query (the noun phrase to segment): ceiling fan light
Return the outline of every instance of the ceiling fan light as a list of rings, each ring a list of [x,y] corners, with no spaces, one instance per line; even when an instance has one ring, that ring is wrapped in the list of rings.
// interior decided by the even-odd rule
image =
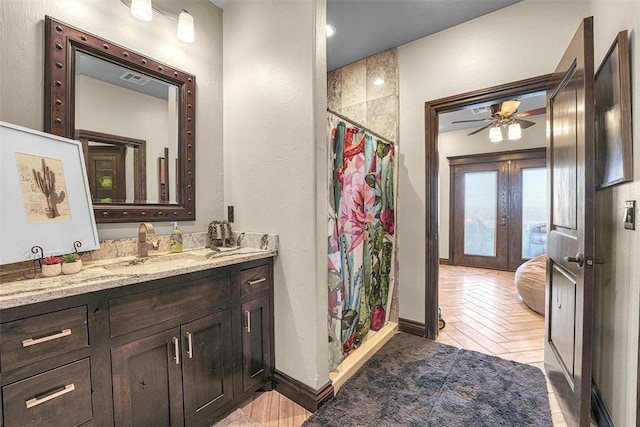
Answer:
[[[514,140],[519,139],[522,137],[522,133],[521,126],[519,123],[513,123],[508,126],[508,139],[510,140]]]
[[[152,5],[151,0],[131,0],[130,13],[136,18],[142,21],[152,21]]]
[[[489,128],[489,137],[491,142],[500,142],[503,140],[502,133],[500,127],[496,126]]]

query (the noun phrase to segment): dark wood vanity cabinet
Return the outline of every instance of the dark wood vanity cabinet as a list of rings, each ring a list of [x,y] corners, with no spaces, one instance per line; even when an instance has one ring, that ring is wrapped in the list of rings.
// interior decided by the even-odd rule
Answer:
[[[47,426],[209,426],[250,397],[253,392],[270,384],[273,371],[273,309],[272,258],[267,258],[224,267],[196,272],[47,302],[0,311],[0,331],[2,338],[0,349],[0,383],[2,392],[1,427],[30,425]]]

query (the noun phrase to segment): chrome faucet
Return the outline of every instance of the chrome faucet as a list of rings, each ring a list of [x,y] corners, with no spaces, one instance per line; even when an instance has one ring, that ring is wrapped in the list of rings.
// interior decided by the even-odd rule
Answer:
[[[154,242],[153,240],[155,237],[153,225],[150,223],[142,223],[139,225],[138,238],[138,257],[147,257],[149,249],[157,250],[159,246],[159,239]]]

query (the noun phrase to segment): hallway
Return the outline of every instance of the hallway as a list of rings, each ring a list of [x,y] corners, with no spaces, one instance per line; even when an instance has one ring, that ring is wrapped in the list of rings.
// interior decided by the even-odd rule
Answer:
[[[444,265],[440,265],[439,301],[446,327],[440,332],[437,341],[443,343],[535,366],[543,370],[544,364],[544,317],[529,309],[520,299],[515,289],[513,272]],[[553,393],[549,397],[554,427],[567,426]]]

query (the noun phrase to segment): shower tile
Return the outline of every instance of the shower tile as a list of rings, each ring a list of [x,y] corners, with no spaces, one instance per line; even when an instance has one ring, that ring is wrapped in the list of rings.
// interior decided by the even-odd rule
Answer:
[[[366,59],[366,91],[367,101],[371,101],[377,99],[397,94],[397,49],[394,48],[377,54]],[[382,79],[383,84],[377,85],[373,83],[378,79]]]
[[[398,104],[396,95],[392,95],[387,97],[374,100],[367,102],[366,111],[366,124],[369,129],[377,133],[395,143],[397,142]]]
[[[342,107],[344,112],[345,107],[349,107],[366,101],[366,60],[362,60],[346,66],[342,68]]]
[[[352,121],[362,126],[368,127],[366,121],[367,117],[366,110],[367,103],[363,102],[358,104],[343,108],[341,114]]]
[[[327,102],[328,108],[336,112],[341,113],[342,107],[342,68],[328,72],[327,77]]]

